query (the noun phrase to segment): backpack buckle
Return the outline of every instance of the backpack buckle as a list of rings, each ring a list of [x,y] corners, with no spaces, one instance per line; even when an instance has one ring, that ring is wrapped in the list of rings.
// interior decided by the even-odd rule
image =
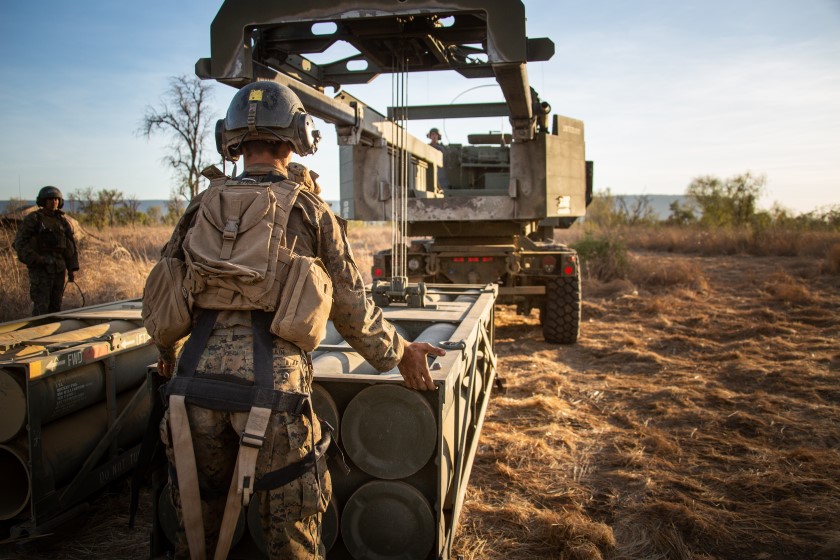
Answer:
[[[238,232],[239,218],[230,217],[226,223],[223,232],[223,239],[228,240],[234,241],[236,237]]]
[[[233,245],[238,233],[239,218],[231,216],[226,223],[223,232],[223,241],[220,255],[220,259],[227,260],[231,257]]]

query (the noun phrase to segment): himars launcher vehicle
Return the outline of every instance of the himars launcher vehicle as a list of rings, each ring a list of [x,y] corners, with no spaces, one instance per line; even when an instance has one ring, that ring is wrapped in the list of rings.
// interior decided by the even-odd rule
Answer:
[[[379,0],[360,2],[317,0],[303,3],[225,2],[212,26],[212,57],[198,61],[196,73],[237,87],[256,79],[275,80],[295,89],[309,112],[335,125],[340,147],[341,194],[340,213],[346,219],[368,221],[402,221],[404,237],[427,237],[408,246],[395,245],[396,259],[387,251],[377,255],[372,272],[375,280],[386,280],[374,289],[380,303],[399,298],[403,280],[446,283],[498,284],[500,303],[515,303],[521,314],[538,308],[546,341],[571,344],[577,340],[580,320],[580,268],[575,250],[553,242],[554,228],[567,228],[584,214],[592,195],[593,165],[585,159],[583,122],[551,113],[551,107],[529,86],[527,63],[549,60],[555,51],[550,38],[526,38],[524,5],[518,0]],[[468,78],[495,78],[505,102],[411,106],[396,104],[381,114],[343,90],[330,98],[325,89],[367,83],[384,74],[399,75],[450,70]],[[509,117],[513,134],[472,134],[469,145],[450,145],[439,151],[404,130],[407,120],[494,117]],[[342,59],[316,65],[305,55],[323,52],[342,41],[358,51]],[[402,98],[401,81],[395,84],[397,102]],[[441,169],[445,170],[446,184],[437,182]]]

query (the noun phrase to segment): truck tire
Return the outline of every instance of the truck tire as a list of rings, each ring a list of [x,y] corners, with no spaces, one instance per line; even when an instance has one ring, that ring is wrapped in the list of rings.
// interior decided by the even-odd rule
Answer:
[[[545,341],[557,344],[572,344],[577,342],[580,328],[581,308],[581,285],[580,276],[574,277],[559,277],[549,279],[546,284],[546,297],[545,302],[541,309],[540,317]]]

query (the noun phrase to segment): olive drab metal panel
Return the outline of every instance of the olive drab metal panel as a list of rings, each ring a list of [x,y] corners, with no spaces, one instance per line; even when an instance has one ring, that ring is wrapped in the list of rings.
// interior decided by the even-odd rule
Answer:
[[[134,300],[77,309],[0,325],[0,488],[0,524],[11,539],[42,534],[80,508],[93,493],[130,470],[135,464],[151,401],[145,383],[148,367],[157,360],[157,352],[140,320],[141,303]]]
[[[197,61],[196,74],[238,87],[258,79],[277,81],[294,90],[310,113],[335,125],[340,147],[340,214],[348,220],[391,221],[393,189],[404,186],[408,189],[408,236],[442,235],[439,224],[446,222],[446,231],[493,230],[505,235],[529,234],[545,220],[564,228],[586,213],[586,178],[582,122],[562,117],[549,118],[552,109],[529,85],[527,63],[548,60],[554,53],[554,43],[549,39],[526,37],[524,4],[516,0],[420,0],[404,3],[388,0],[346,1],[316,0],[303,4],[229,0],[223,4],[211,28],[211,56]],[[391,107],[383,114],[342,90],[341,85],[368,83],[384,73],[454,71],[468,78],[495,78],[505,103]],[[496,150],[510,155],[507,167],[469,171],[470,164],[459,164],[460,148],[445,146],[442,153],[394,124],[394,118],[417,119],[472,118],[478,116],[508,116],[512,131],[509,142]],[[347,42],[359,52],[342,60],[315,63],[306,55],[322,53],[337,42]],[[396,145],[403,151],[408,166],[407,185],[392,185],[391,166],[403,164],[392,162]],[[330,23],[336,27],[330,32],[316,32],[313,27]],[[449,184],[440,185],[437,179],[443,167]],[[324,94],[328,86],[338,91],[334,97]]]

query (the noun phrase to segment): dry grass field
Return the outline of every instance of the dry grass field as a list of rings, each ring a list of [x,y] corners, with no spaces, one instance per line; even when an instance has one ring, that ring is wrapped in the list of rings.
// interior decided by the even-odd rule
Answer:
[[[543,343],[536,315],[520,318],[511,307],[497,307],[496,346],[506,390],[491,399],[456,541],[456,552],[468,560],[601,559],[764,560],[840,558],[840,235],[802,242],[800,251],[733,249],[707,232],[704,246],[669,233],[667,247],[648,239],[624,239],[631,249],[626,277],[607,282],[585,279],[582,336],[575,346],[560,347]],[[126,487],[119,486],[93,504],[90,515],[63,528],[58,535],[20,547],[0,547],[0,558],[146,558],[147,517],[134,532],[127,531]],[[106,298],[139,296],[144,275],[168,233],[140,230],[143,240],[115,231],[99,249],[85,249],[79,282],[93,300],[94,284],[106,290]],[[349,232],[363,272],[370,268],[370,252],[388,243],[384,229],[355,226]],[[15,299],[26,299],[19,266],[3,252],[3,313]],[[719,242],[715,255],[701,248]]]
[[[80,271],[76,276],[76,286],[71,284],[66,287],[63,309],[67,309],[107,302],[140,297],[147,274],[159,257],[160,250],[170,237],[172,228],[167,226],[129,228],[123,227],[90,232],[80,244]],[[15,231],[7,229],[0,229],[0,323],[31,315],[32,304],[29,298],[27,270],[17,259],[12,248]],[[371,252],[385,247],[390,240],[388,228],[377,227],[366,229],[362,225],[351,224],[350,233],[359,266],[369,282],[370,276],[369,271],[372,263]]]
[[[648,253],[633,256],[631,279],[586,286],[582,337],[576,346],[561,348],[543,343],[534,320],[515,316],[512,308],[499,308],[496,324],[500,374],[507,380],[507,394],[494,396],[485,424],[458,541],[458,551],[468,559],[743,559],[840,558],[840,276],[825,273],[826,264],[809,257],[705,257]]]

